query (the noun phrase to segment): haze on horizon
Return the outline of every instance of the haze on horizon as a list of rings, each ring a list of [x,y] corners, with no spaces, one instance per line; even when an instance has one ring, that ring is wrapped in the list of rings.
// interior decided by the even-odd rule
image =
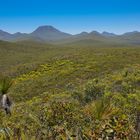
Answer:
[[[11,1],[9,0],[6,1],[0,0],[1,4],[0,13],[0,29],[12,33],[19,32],[24,32],[28,33],[34,31],[38,26],[47,25],[51,25],[60,30],[66,32],[73,34],[79,33],[83,31],[89,32],[95,30],[101,32],[105,31],[112,32],[117,34],[121,34],[125,32],[134,31],[140,31],[140,7],[139,9],[140,1],[138,0],[66,0],[35,0],[37,1],[31,0],[26,0],[22,1],[16,0]]]

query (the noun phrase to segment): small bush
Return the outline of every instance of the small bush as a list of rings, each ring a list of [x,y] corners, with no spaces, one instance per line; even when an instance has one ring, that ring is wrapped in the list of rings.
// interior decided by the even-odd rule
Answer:
[[[90,101],[95,100],[100,97],[104,94],[104,85],[102,85],[102,84],[97,81],[99,80],[94,79],[94,80],[87,83],[84,90],[85,95],[84,96],[85,102],[92,102]]]
[[[13,83],[11,79],[7,77],[2,77],[0,80],[0,91],[2,94],[6,94],[11,86],[12,86],[12,82]]]

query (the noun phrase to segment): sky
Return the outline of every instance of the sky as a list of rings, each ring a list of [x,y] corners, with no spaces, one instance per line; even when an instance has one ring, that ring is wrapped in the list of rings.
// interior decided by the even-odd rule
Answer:
[[[89,32],[95,30],[101,32],[105,31],[112,32],[117,34],[121,34],[125,32],[136,31],[134,30],[140,31],[140,0],[0,0],[0,29],[11,33],[20,32],[24,32],[28,33],[34,31],[38,26],[47,25],[51,25],[60,30],[68,33],[75,34],[85,31]]]

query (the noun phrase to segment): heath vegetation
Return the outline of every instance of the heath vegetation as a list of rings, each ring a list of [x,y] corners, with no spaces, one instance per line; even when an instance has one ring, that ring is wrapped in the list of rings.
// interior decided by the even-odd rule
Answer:
[[[11,115],[6,115],[5,111],[1,108],[0,113],[0,139],[7,140],[100,140],[138,140],[140,135],[140,47],[127,45],[119,46],[101,44],[90,46],[70,45],[58,46],[46,44],[35,44],[31,42],[27,45],[27,43],[10,43],[0,41],[0,71],[1,75],[0,86],[0,90],[1,94],[8,94],[8,95],[12,101]]]

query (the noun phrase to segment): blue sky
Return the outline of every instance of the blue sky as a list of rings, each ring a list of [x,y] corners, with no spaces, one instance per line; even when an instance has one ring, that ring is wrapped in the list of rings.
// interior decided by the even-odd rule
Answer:
[[[100,32],[105,31],[113,32],[119,34],[130,31],[136,30],[140,31],[140,0],[0,0],[0,29],[13,33],[18,31],[23,32],[30,32],[37,28],[38,26],[43,25],[51,25],[65,32],[72,33],[72,34],[79,33],[82,31],[88,31],[96,30]]]

